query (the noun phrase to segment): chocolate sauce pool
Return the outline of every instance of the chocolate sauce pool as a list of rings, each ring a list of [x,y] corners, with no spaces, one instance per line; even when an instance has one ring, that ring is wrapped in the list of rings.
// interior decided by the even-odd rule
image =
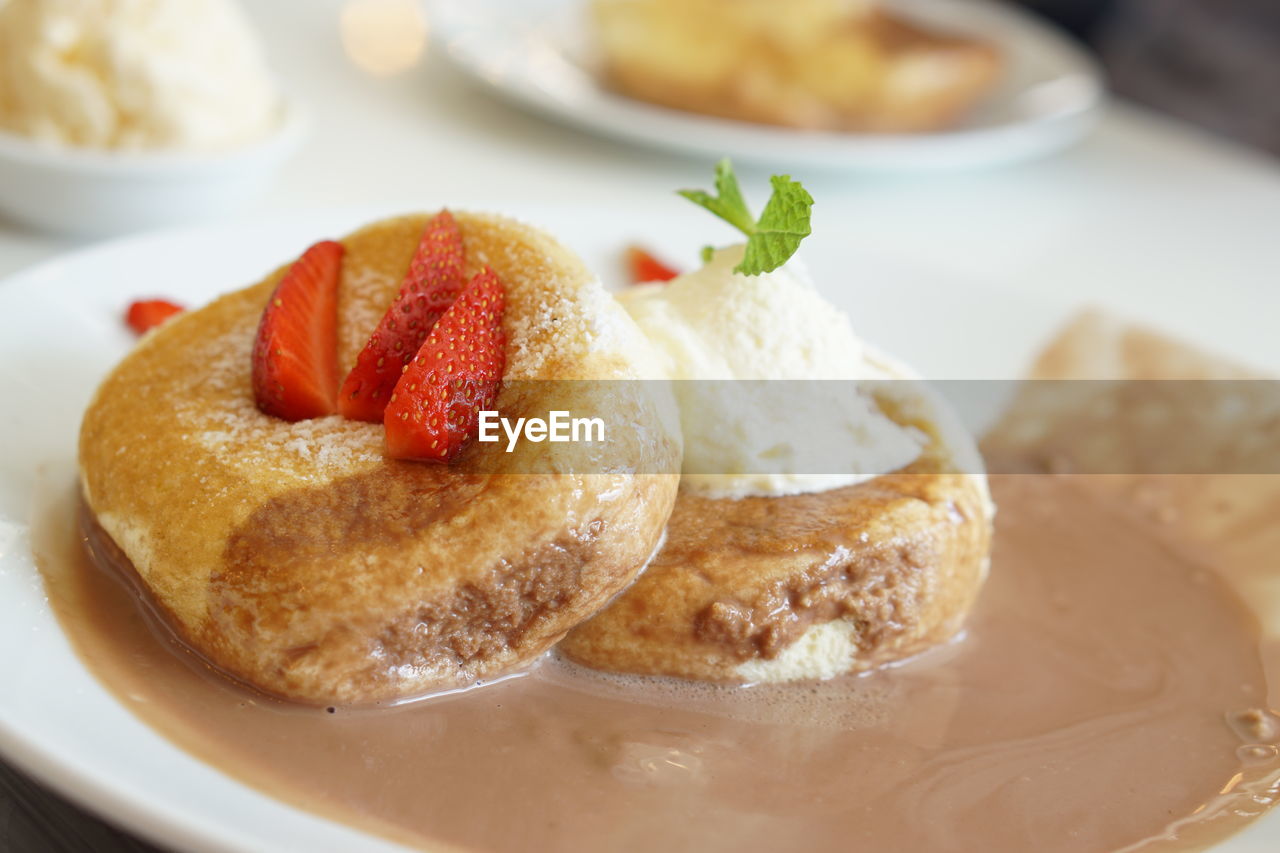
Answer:
[[[1273,703],[1257,622],[1219,575],[1153,533],[1115,497],[1066,476],[992,477],[999,514],[991,575],[962,640],[895,668],[820,684],[735,688],[597,676],[548,658],[529,674],[460,694],[375,711],[315,710],[288,706],[247,692],[208,672],[156,631],[115,567],[96,565],[84,555],[70,498],[39,533],[40,560],[54,608],[86,665],[136,715],[198,758],[276,798],[427,850],[441,842],[494,851],[567,850],[883,850],[1086,851],[1201,847],[1238,829],[1272,803],[1280,790],[1280,721],[1265,709]]]

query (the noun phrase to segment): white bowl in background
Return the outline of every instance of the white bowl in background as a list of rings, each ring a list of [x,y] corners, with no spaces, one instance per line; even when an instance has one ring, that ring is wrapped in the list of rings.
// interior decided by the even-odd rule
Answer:
[[[218,152],[140,151],[120,152],[45,144],[12,134],[0,132],[0,216],[47,232],[87,237],[116,235],[165,225],[211,219],[240,207],[261,190],[303,142],[308,124],[304,111],[294,102],[285,101],[277,128],[259,141]]]

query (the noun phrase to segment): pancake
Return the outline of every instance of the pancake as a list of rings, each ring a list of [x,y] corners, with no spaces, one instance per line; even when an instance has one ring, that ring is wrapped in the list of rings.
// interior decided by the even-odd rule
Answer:
[[[837,132],[917,133],[941,130],[956,124],[992,90],[1006,62],[998,46],[986,40],[937,31],[895,11],[848,0],[790,0],[785,5],[767,0],[595,0],[592,9],[604,81],[624,95],[670,108],[752,123]]]
[[[907,468],[856,484],[823,492],[772,497],[716,498],[681,490],[669,523],[666,543],[645,573],[608,608],[570,633],[557,649],[568,660],[599,670],[723,682],[788,681],[825,678],[865,670],[910,657],[949,640],[959,630],[980,589],[988,568],[993,507],[973,442],[953,421],[936,419],[937,404],[878,399],[883,410],[900,423],[922,429],[930,440],[921,456]]]
[[[250,355],[262,309],[287,267],[198,311],[180,316],[147,336],[103,383],[85,414],[79,442],[83,498],[96,521],[121,551],[174,633],[214,667],[267,693],[306,703],[354,705],[389,702],[493,677],[530,662],[629,583],[655,551],[676,495],[674,474],[679,467],[679,434],[666,428],[638,383],[582,383],[578,392],[531,380],[635,378],[646,375],[647,342],[576,256],[535,229],[492,215],[456,214],[467,251],[468,277],[487,262],[506,284],[506,372],[496,407],[505,415],[539,414],[574,403],[572,395],[608,386],[612,411],[637,427],[603,452],[616,455],[585,472],[523,474],[548,455],[548,445],[522,443],[513,454],[473,441],[448,467],[385,458],[382,426],[330,417],[291,423],[262,414],[253,403]],[[339,305],[339,363],[349,368],[398,288],[428,218],[422,215],[382,221],[346,237]]]

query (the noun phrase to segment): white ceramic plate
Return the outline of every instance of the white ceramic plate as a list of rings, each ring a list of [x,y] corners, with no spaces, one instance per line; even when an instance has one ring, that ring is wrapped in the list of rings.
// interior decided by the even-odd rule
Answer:
[[[31,553],[29,525],[50,493],[65,493],[74,483],[75,440],[81,413],[98,381],[134,342],[121,323],[122,307],[139,296],[166,295],[194,305],[258,278],[321,236],[335,236],[388,211],[358,210],[156,234],[116,242],[70,255],[15,276],[0,288],[0,510],[0,753],[91,809],[167,847],[203,851],[390,851],[394,846],[275,801],[189,757],[131,715],[87,671],[68,644],[51,611]],[[844,241],[813,242],[806,260],[820,282],[845,282],[856,269],[858,281],[876,284],[830,289],[828,295],[885,344],[932,376],[1011,376],[1070,306],[1048,304],[973,282],[946,280],[867,257],[852,257]],[[661,248],[672,259],[692,263],[703,235],[678,214],[639,233],[625,214],[583,216],[579,209],[545,208],[514,212],[560,236],[605,274],[617,267],[619,247],[636,238]],[[1220,849],[1225,853],[1280,850],[1280,816],[1272,815]],[[1274,304],[1261,314],[1276,316]]]
[[[937,134],[883,135],[795,131],[703,116],[662,108],[612,93],[600,85],[591,70],[594,63],[586,18],[586,0],[427,0],[434,32],[457,64],[497,92],[517,102],[586,129],[640,143],[716,158],[728,155],[747,161],[854,171],[930,171],[978,168],[1028,159],[1056,151],[1079,139],[1093,124],[1103,99],[1102,79],[1093,61],[1069,40],[1012,6],[979,0],[896,0],[902,13],[947,30],[995,41],[1005,51],[1008,67],[995,91],[958,128]]]

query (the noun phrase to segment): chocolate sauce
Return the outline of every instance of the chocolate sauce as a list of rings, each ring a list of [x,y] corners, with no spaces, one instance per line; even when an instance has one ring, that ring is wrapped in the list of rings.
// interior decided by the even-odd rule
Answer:
[[[1177,849],[1208,844],[1237,830],[1280,796],[1280,721],[1267,708],[1279,706],[1280,659],[1228,581],[1162,534],[1142,501],[1075,477],[1029,475],[992,478],[999,511],[992,572],[962,639],[900,666],[824,683],[736,688],[653,679],[597,676],[549,657],[528,674],[467,692],[379,710],[307,710],[256,696],[212,674],[159,635],[122,577],[130,567],[94,565],[77,539],[72,499],[47,519],[40,556],[54,608],[88,668],[134,713],[186,750],[237,779],[292,804],[425,849],[440,841],[483,850],[900,850],[1073,851]]]

